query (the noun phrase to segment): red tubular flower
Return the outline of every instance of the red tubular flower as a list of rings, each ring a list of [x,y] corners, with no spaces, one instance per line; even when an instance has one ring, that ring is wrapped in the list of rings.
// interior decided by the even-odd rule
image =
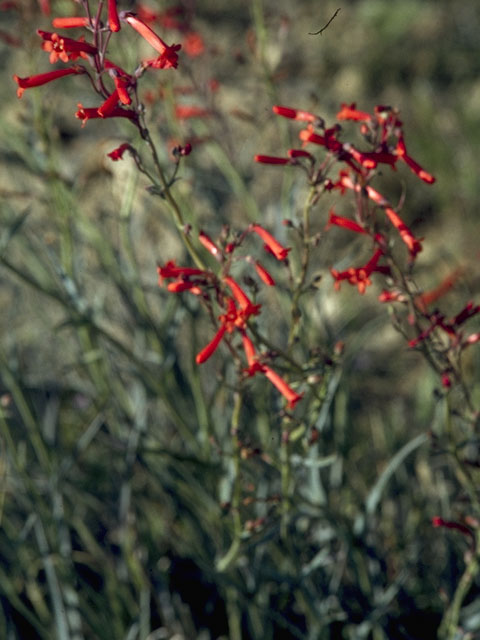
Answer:
[[[443,280],[438,286],[415,297],[415,304],[421,311],[425,312],[429,305],[445,295],[454,285],[463,272],[463,269],[457,269]]]
[[[50,4],[50,0],[38,0],[40,7],[41,11],[44,15],[49,16],[51,12]]]
[[[406,302],[407,298],[402,294],[398,291],[389,291],[385,290],[379,295],[378,300],[383,303],[394,302]]]
[[[17,84],[18,84],[17,95],[20,99],[23,94],[24,90],[43,85],[62,77],[75,74],[81,74],[85,73],[85,69],[80,66],[74,66],[67,69],[60,69],[37,75],[23,78],[21,78],[16,75],[12,76]]]
[[[407,154],[407,152],[403,136],[403,134],[400,134],[397,145],[396,150],[397,155],[402,159],[417,176],[425,182],[429,184],[433,184],[436,178],[427,172],[415,161]]]
[[[289,149],[288,152],[288,156],[293,159],[298,158],[306,158],[312,162],[316,161],[315,160],[314,156],[313,156],[308,152],[304,150],[300,149]]]
[[[356,102],[349,105],[342,103],[341,106],[341,110],[337,113],[336,118],[339,120],[347,120],[360,121],[367,122],[372,120],[372,117],[369,113],[357,110],[356,108]]]
[[[156,68],[176,68],[178,65],[178,56],[176,52],[181,49],[181,45],[168,45],[147,25],[133,14],[126,12],[121,14],[123,20],[125,21],[133,28],[160,54],[158,58],[145,62],[146,65]]]
[[[271,234],[258,224],[250,225],[249,230],[253,231],[259,235],[262,239],[270,251],[279,261],[283,261],[287,259],[290,248],[286,248],[277,241]]]
[[[261,304],[254,305],[237,282],[229,276],[224,277],[224,282],[229,286],[243,313],[245,319],[252,315],[258,315],[260,312]]]
[[[460,523],[453,521],[447,521],[442,518],[438,516],[434,516],[432,519],[432,524],[435,528],[439,527],[443,527],[457,530],[463,534],[468,536],[473,537],[473,534],[470,528]]]
[[[283,106],[276,105],[272,107],[272,111],[276,114],[287,118],[314,123],[322,122],[323,120],[317,116],[311,113],[301,110],[299,110]]]
[[[177,119],[182,120],[196,118],[201,118],[210,117],[213,113],[207,109],[201,107],[190,105],[177,105],[175,108],[175,115]]]
[[[406,245],[413,259],[422,249],[421,240],[415,238],[413,234],[409,228],[395,211],[395,210],[389,207],[384,207],[384,211],[392,224],[398,231],[402,240]]]
[[[447,389],[451,387],[452,385],[451,379],[449,374],[447,372],[443,372],[441,376],[441,383],[443,387]]]
[[[412,258],[413,258],[422,250],[421,241],[415,237],[407,225],[403,221],[398,214],[390,205],[388,201],[378,192],[368,185],[364,188],[369,198],[382,208],[392,224],[398,231],[402,240],[406,244]],[[340,188],[349,188],[359,193],[363,190],[360,185],[353,182],[346,172],[340,172],[340,177],[336,186]]]
[[[254,161],[260,163],[266,164],[281,165],[285,165],[290,164],[290,158],[285,158],[272,156],[262,155],[254,155]]]
[[[293,409],[297,402],[301,400],[304,394],[298,394],[291,388],[285,380],[269,367],[265,365],[261,365],[261,371],[287,400],[287,404],[288,408]]]
[[[118,91],[114,90],[111,95],[107,98],[97,110],[99,115],[103,118],[110,117],[112,113],[118,105],[119,98],[118,97]]]
[[[118,99],[121,103],[126,105],[130,105],[132,101],[128,91],[130,85],[130,81],[126,78],[120,75],[113,69],[111,72],[117,93]]]
[[[67,37],[63,37],[56,33],[46,32],[41,30],[37,30],[37,34],[45,41],[42,44],[42,49],[50,53],[49,61],[53,64],[60,60],[66,62],[90,55],[95,55],[98,51],[95,46],[85,42],[83,39],[75,40]]]
[[[55,28],[80,28],[89,26],[89,19],[86,17],[57,17],[52,20],[52,26]]]
[[[117,9],[117,4],[116,0],[108,0],[108,21],[109,27],[112,32],[118,32],[121,28],[120,22]]]
[[[367,169],[371,169],[376,168],[378,163],[382,163],[389,164],[393,169],[398,159],[396,155],[386,152],[362,152],[358,150],[351,144],[344,144],[343,149],[349,153],[358,163]]]
[[[124,152],[132,148],[130,144],[126,143],[124,143],[118,147],[111,152],[107,154],[113,161],[117,161],[123,158]]]
[[[480,306],[476,305],[472,302],[470,302],[451,320],[450,325],[453,327],[457,327],[464,323],[470,318],[476,315],[480,312]]]
[[[143,62],[144,66],[159,69],[177,68],[178,64],[178,56],[177,51],[181,50],[181,45],[179,44],[168,46],[164,53],[154,59],[148,60]]]
[[[118,107],[113,108],[109,113],[106,113],[102,116],[99,112],[99,108],[85,108],[79,102],[77,111],[74,116],[82,121],[82,128],[89,119],[110,118],[120,117],[129,119],[133,121],[138,121],[138,116],[134,110],[129,110]]]
[[[369,277],[373,272],[378,271],[384,272],[384,268],[377,266],[380,258],[383,253],[381,249],[377,249],[373,256],[365,266],[358,268],[354,268],[352,267],[342,272],[339,272],[334,269],[330,269],[331,274],[335,281],[335,289],[339,289],[342,280],[346,280],[353,285],[357,285],[360,294],[364,293],[367,286],[371,285],[371,281]]]
[[[275,282],[273,278],[270,274],[263,266],[260,262],[256,261],[254,261],[254,265],[258,275],[263,282],[268,286],[274,286]]]
[[[196,295],[201,295],[202,291],[198,285],[191,281],[185,280],[180,279],[170,283],[167,286],[167,290],[170,292],[179,293],[187,290]]]
[[[163,267],[159,266],[157,267],[157,271],[159,278],[159,285],[162,286],[164,279],[195,276],[204,275],[208,275],[208,273],[201,269],[192,267],[179,267],[173,260],[166,263]]]
[[[344,217],[336,215],[333,209],[329,211],[329,219],[326,227],[327,229],[331,226],[334,225],[345,228],[357,233],[363,234],[367,234],[368,232],[356,222]]]
[[[188,56],[193,58],[202,55],[205,51],[205,46],[204,41],[201,35],[197,32],[191,31],[185,35],[183,42],[183,48],[185,52]]]
[[[207,234],[200,230],[199,235],[199,240],[202,245],[216,258],[221,260],[222,255],[220,250]]]
[[[161,54],[164,52],[168,45],[145,23],[133,14],[129,13],[124,13],[123,16],[124,21],[126,22],[133,28],[156,50]]]
[[[258,366],[257,358],[255,348],[252,342],[245,332],[242,332],[242,339],[243,345],[249,368],[249,374],[252,376]]]
[[[305,143],[309,142],[320,145],[325,146],[326,144],[326,138],[315,133],[311,127],[306,128],[308,129],[304,129],[299,132],[299,138]]]
[[[196,363],[201,364],[208,360],[215,351],[220,343],[227,329],[223,323],[210,343],[199,352],[196,357]]]

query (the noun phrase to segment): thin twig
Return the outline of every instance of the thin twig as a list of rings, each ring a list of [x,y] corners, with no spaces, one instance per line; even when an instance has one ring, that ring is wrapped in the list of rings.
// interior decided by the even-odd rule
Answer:
[[[328,27],[338,14],[342,8],[338,8],[328,22],[319,31],[315,32],[308,32],[308,35],[321,35]]]

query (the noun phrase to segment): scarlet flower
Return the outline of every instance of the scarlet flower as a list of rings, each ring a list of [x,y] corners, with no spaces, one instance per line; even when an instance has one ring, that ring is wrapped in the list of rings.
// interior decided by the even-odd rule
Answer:
[[[104,66],[114,78],[115,73],[126,80],[128,80],[133,83],[135,79],[122,68],[111,61],[105,57],[104,62]]]
[[[192,293],[196,295],[201,295],[202,292],[200,287],[194,282],[186,280],[180,279],[167,284],[167,291],[172,292],[179,293],[188,290]]]
[[[357,110],[356,107],[356,102],[349,105],[342,103],[341,106],[341,110],[337,113],[336,118],[339,120],[345,120],[360,121],[367,122],[372,120],[372,117],[369,113]]]
[[[142,62],[145,67],[150,67],[160,69],[177,68],[178,64],[178,56],[177,52],[181,49],[181,44],[175,44],[167,47],[165,51],[159,56],[156,58]]]
[[[378,163],[382,163],[389,164],[393,169],[397,161],[397,156],[391,153],[378,151],[379,152],[362,152],[358,150],[351,144],[344,144],[343,149],[352,155],[353,158],[361,165],[367,169],[371,169],[376,168]]]
[[[258,275],[263,282],[268,286],[274,286],[275,282],[273,278],[270,274],[263,266],[260,262],[256,261],[254,261],[254,265]]]
[[[183,43],[183,48],[185,52],[188,56],[193,58],[199,56],[203,54],[205,50],[205,45],[202,37],[198,32],[191,31],[185,35]]]
[[[197,276],[202,275],[210,275],[202,269],[191,267],[180,267],[176,265],[175,261],[172,260],[168,262],[162,267],[160,266],[157,267],[157,272],[159,276],[159,285],[162,286],[164,279],[183,277]]]
[[[109,27],[112,32],[118,32],[121,28],[120,22],[117,9],[117,4],[116,0],[108,0],[108,19]]]
[[[212,340],[208,345],[197,354],[196,359],[196,364],[201,364],[210,358],[219,345],[224,335],[227,330],[225,324],[222,324]]]
[[[66,62],[90,55],[95,55],[98,51],[95,46],[85,42],[83,39],[75,40],[67,37],[63,37],[56,33],[46,32],[41,30],[37,30],[38,35],[45,41],[42,44],[42,49],[50,53],[49,61],[53,64],[60,60]]]
[[[245,353],[249,367],[249,371],[250,375],[253,375],[255,369],[258,365],[255,348],[252,342],[245,332],[242,332],[242,340]]]
[[[334,269],[330,269],[332,277],[335,279],[335,289],[339,289],[341,280],[346,280],[353,285],[357,285],[360,294],[364,293],[367,286],[371,285],[371,281],[369,277],[374,271],[384,271],[384,268],[377,266],[379,259],[383,253],[381,249],[377,249],[372,257],[365,266],[358,268],[354,268],[352,267],[342,272],[339,272]]]
[[[364,188],[369,198],[382,208],[392,224],[398,231],[402,240],[408,247],[411,257],[414,258],[422,250],[421,241],[415,237],[407,225],[403,221],[396,211],[392,208],[386,199],[378,192],[368,185]],[[346,172],[341,171],[337,186],[341,188],[348,188],[360,193],[362,189],[360,185],[353,182]]]
[[[50,0],[38,0],[40,7],[41,11],[44,15],[49,16],[51,12],[50,4]]]
[[[432,525],[437,528],[438,527],[443,527],[457,530],[463,534],[468,536],[473,537],[473,534],[470,528],[460,523],[453,521],[447,521],[442,518],[438,516],[434,516],[432,519]]]
[[[99,112],[99,108],[86,108],[81,105],[81,103],[78,103],[78,109],[74,116],[82,121],[82,127],[85,126],[86,122],[91,119],[120,117],[129,119],[136,122],[138,119],[138,115],[135,111],[124,109],[120,107],[115,107],[107,113],[102,116]]]
[[[288,152],[288,156],[293,159],[298,158],[306,158],[312,162],[316,161],[315,160],[314,156],[308,152],[304,150],[300,149],[289,149]]]
[[[243,317],[246,319],[251,315],[258,315],[260,312],[261,304],[254,305],[249,298],[235,280],[229,276],[224,277],[224,281],[230,288],[243,313]]]
[[[275,114],[288,118],[293,119],[300,121],[304,121],[314,123],[319,123],[323,122],[323,119],[311,113],[301,110],[299,110],[283,106],[276,105],[271,108]]]
[[[258,224],[250,225],[249,230],[253,231],[259,235],[273,255],[275,256],[277,260],[282,261],[287,259],[290,248],[286,248],[282,245],[266,230]]]
[[[254,155],[254,161],[260,163],[266,164],[281,165],[286,165],[291,163],[290,158],[285,158],[272,156],[262,155]]]
[[[367,231],[356,222],[344,217],[336,215],[332,208],[329,213],[329,220],[326,227],[327,229],[331,226],[334,225],[345,228],[357,233],[363,234],[367,234]]]
[[[381,302],[387,303],[388,302],[406,302],[407,298],[402,294],[398,291],[389,291],[385,290],[379,295],[378,300]]]
[[[167,45],[148,25],[131,13],[122,12],[121,18],[133,28],[160,54],[158,58],[145,62],[146,66],[151,66],[155,68],[176,68],[178,65],[178,56],[176,52],[181,48],[181,45]]]
[[[114,69],[111,72],[117,93],[118,99],[122,104],[129,105],[132,101],[128,92],[128,87],[129,89],[131,83],[130,80],[119,74]]]
[[[117,161],[123,158],[125,151],[132,149],[131,145],[127,143],[123,143],[118,147],[111,152],[107,154],[113,161]]]
[[[397,145],[396,150],[397,155],[403,160],[416,175],[425,182],[429,184],[433,184],[436,178],[427,172],[415,161],[407,154],[407,152],[403,136],[403,134],[400,134]]]
[[[304,129],[299,132],[299,138],[305,143],[309,142],[320,145],[325,146],[326,141],[325,137],[318,134],[314,132],[313,128],[310,126],[306,129]]]
[[[199,235],[199,240],[204,247],[215,257],[221,259],[221,254],[220,250],[207,234],[200,230]]]
[[[29,77],[21,78],[16,75],[12,76],[17,84],[18,84],[17,95],[20,99],[22,97],[24,90],[43,85],[62,77],[74,74],[81,74],[85,73],[85,69],[81,66],[74,66],[67,69],[59,69]]]
[[[265,365],[262,365],[261,371],[280,392],[286,399],[288,408],[293,409],[297,402],[301,400],[304,394],[298,394],[291,388],[285,380],[269,367]]]
[[[190,105],[177,105],[175,108],[175,115],[177,119],[182,120],[194,118],[202,118],[209,117],[213,114],[208,110],[201,107]]]
[[[453,385],[452,384],[450,376],[447,372],[443,372],[441,376],[441,383],[443,387],[448,389],[449,388]]]
[[[401,238],[409,250],[411,257],[414,258],[422,249],[421,240],[414,237],[414,236],[410,229],[403,221],[395,210],[390,207],[384,207],[384,211],[392,224],[398,231]]]
[[[428,306],[443,296],[453,287],[463,271],[463,269],[456,269],[453,273],[446,277],[438,286],[415,297],[415,304],[420,310],[425,312]]]
[[[80,28],[89,26],[89,21],[88,17],[57,17],[52,20],[52,26],[55,28]]]
[[[100,117],[104,118],[110,116],[117,106],[119,100],[118,95],[118,91],[115,89],[112,93],[102,104],[97,110]]]
[[[456,327],[466,322],[470,318],[476,315],[480,312],[480,305],[476,305],[471,301],[451,320],[450,324],[454,327]]]
[[[299,394],[294,391],[283,378],[268,366],[263,364],[258,361],[254,345],[245,332],[242,332],[242,337],[243,345],[248,365],[247,373],[252,376],[259,372],[265,375],[287,400],[287,406],[292,410],[297,402],[301,400],[304,394]]]

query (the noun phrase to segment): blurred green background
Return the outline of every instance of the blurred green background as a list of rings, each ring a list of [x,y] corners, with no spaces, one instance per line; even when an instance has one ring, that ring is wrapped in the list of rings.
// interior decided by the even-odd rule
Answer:
[[[328,267],[357,256],[338,234],[325,238],[316,256],[322,282],[309,307],[304,331],[312,347],[329,352],[340,339],[346,343],[341,365],[325,366],[326,399],[314,425],[321,436],[313,446],[301,437],[291,459],[295,485],[288,538],[281,537],[279,520],[281,404],[275,393],[256,380],[250,385],[241,418],[242,457],[235,458],[230,430],[234,374],[222,354],[200,369],[193,360],[213,331],[196,302],[158,290],[155,264],[186,257],[160,200],[150,195],[130,158],[115,164],[105,155],[123,141],[140,143],[125,123],[91,121],[82,129],[74,115],[77,103],[96,107],[96,99],[82,78],[66,79],[16,97],[12,73],[24,76],[49,70],[48,55],[41,52],[35,28],[50,29],[35,3],[24,1],[0,10],[0,65],[3,89],[0,95],[0,299],[0,425],[0,638],[116,639],[273,638],[432,639],[461,572],[467,544],[458,533],[431,528],[431,517],[459,518],[469,513],[447,458],[434,443],[443,433],[445,408],[436,378],[391,326],[387,309],[377,304],[375,286],[363,297],[346,285],[334,293]],[[399,108],[409,151],[438,181],[430,188],[404,169],[382,176],[382,191],[395,203],[405,196],[404,218],[425,244],[416,266],[420,287],[432,288],[457,267],[465,269],[462,278],[440,307],[451,316],[479,291],[479,207],[480,15],[474,2],[369,0],[348,2],[208,1],[182,4],[192,26],[205,40],[205,53],[193,59],[181,55],[179,70],[147,75],[141,90],[165,166],[171,163],[170,142],[202,138],[182,167],[176,191],[192,226],[218,236],[224,223],[240,230],[255,219],[292,244],[281,220],[297,216],[306,194],[301,175],[252,163],[254,153],[281,155],[295,142],[299,126],[272,115],[272,103],[312,110],[332,123],[342,101],[369,111],[378,103]],[[131,70],[144,52],[135,35],[123,29],[117,45],[112,37],[111,56]],[[233,562],[224,570],[218,569],[232,542],[234,514],[228,505],[237,489],[241,495],[242,542]],[[479,585],[473,585],[460,618],[466,633],[480,634]],[[281,341],[286,299],[270,297],[273,313],[261,326]],[[175,104],[194,104],[212,110],[209,119],[179,121],[173,116]],[[478,354],[472,350],[465,364],[476,393]],[[317,207],[315,223],[322,231],[334,196]],[[71,15],[74,3],[54,1],[51,15]],[[154,27],[169,42],[182,41],[183,32]],[[323,27],[340,10],[323,34],[309,35]],[[170,5],[151,2],[151,9],[164,10]]]

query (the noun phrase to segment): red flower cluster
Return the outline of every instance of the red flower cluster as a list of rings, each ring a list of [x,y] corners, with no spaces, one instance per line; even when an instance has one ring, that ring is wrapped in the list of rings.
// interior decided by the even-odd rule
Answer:
[[[108,0],[106,8],[106,27],[101,20],[104,7],[100,4],[100,10],[97,16],[53,18],[52,24],[55,29],[68,29],[83,28],[93,34],[93,42],[87,42],[84,36],[75,39],[52,32],[37,30],[38,35],[42,38],[41,48],[50,54],[50,63],[71,63],[80,59],[85,60],[93,70],[92,75],[85,66],[78,65],[24,78],[15,75],[14,79],[18,84],[17,94],[20,98],[26,89],[43,85],[68,75],[85,74],[89,76],[92,86],[103,99],[102,104],[98,107],[85,108],[80,104],[76,116],[85,124],[87,120],[94,118],[124,117],[129,119],[139,127],[139,111],[131,105],[136,96],[135,90],[138,77],[148,68],[163,69],[176,68],[178,64],[178,51],[181,45],[169,45],[140,18],[129,12],[117,12],[117,0]],[[111,35],[120,31],[122,22],[127,24],[145,39],[158,54],[156,58],[143,60],[133,75],[129,74],[120,67],[106,58],[106,50]],[[113,82],[113,87],[108,89],[107,84]]]
[[[349,190],[359,195],[365,195],[381,209],[408,249],[412,261],[421,250],[421,240],[417,239],[392,205],[377,191],[368,184],[379,165],[389,165],[394,171],[399,160],[404,161],[416,175],[431,185],[435,179],[407,154],[402,126],[395,109],[381,105],[376,106],[373,114],[357,110],[355,104],[342,104],[336,118],[341,121],[349,120],[360,124],[360,131],[373,149],[361,150],[352,144],[340,141],[341,126],[337,124],[327,129],[321,116],[309,112],[279,105],[273,106],[273,112],[283,117],[307,123],[307,127],[298,133],[303,145],[312,144],[323,147],[328,153],[326,160],[317,169],[315,156],[303,149],[289,149],[287,157],[256,155],[254,161],[264,164],[297,166],[306,170],[310,184],[320,193],[326,190],[338,189],[343,196]],[[386,246],[386,240],[383,235],[372,230],[373,226],[366,220],[355,221],[335,214],[331,210],[327,227],[337,226],[371,237],[377,247],[372,257],[362,268],[350,268],[341,272],[331,268],[331,273],[335,280],[335,286],[338,290],[342,279],[358,287],[360,293],[364,293],[366,286],[371,285],[370,275],[375,272],[388,273],[388,268],[378,264]],[[338,179],[334,182],[327,177],[326,168],[332,165],[331,159],[344,164],[347,168],[340,171]]]
[[[265,358],[257,354],[253,342],[248,335],[250,319],[260,313],[262,305],[254,303],[240,285],[228,272],[219,277],[212,271],[195,267],[180,267],[172,261],[158,267],[159,285],[163,287],[165,279],[170,281],[166,287],[168,291],[177,293],[188,291],[200,297],[211,309],[212,301],[210,293],[215,293],[214,298],[223,311],[218,317],[219,325],[213,338],[196,356],[196,364],[202,364],[210,358],[228,334],[240,333],[247,363],[246,374],[252,376],[258,373],[264,374],[286,399],[290,409],[303,397],[293,390],[290,385],[265,362]],[[236,250],[242,240],[248,233],[253,232],[260,236],[265,243],[265,247],[280,261],[286,261],[289,249],[284,247],[268,232],[262,226],[254,224],[250,226],[236,244],[228,243],[223,250],[202,230],[199,234],[199,240],[206,250],[221,263]],[[270,287],[276,283],[265,268],[257,261],[247,258],[248,262],[253,263],[261,280]]]
[[[438,312],[434,312],[428,316],[429,326],[414,339],[409,341],[409,346],[414,347],[428,338],[436,328],[440,329],[449,336],[451,344],[463,348],[477,342],[480,338],[480,334],[476,333],[466,337],[463,334],[459,329],[465,322],[480,312],[480,305],[475,305],[470,301],[458,314],[449,320],[446,319],[444,315]]]

